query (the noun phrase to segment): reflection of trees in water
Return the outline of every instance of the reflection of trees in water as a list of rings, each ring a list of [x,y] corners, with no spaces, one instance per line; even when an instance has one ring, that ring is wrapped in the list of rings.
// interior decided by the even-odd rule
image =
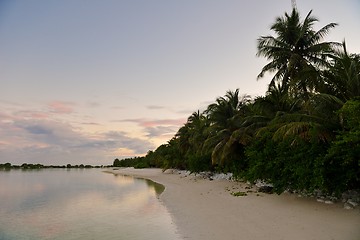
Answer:
[[[141,181],[144,180],[149,188],[152,189],[154,189],[157,196],[158,196],[165,190],[165,186],[148,179],[139,178],[127,175],[119,174],[111,172],[109,172],[103,171],[106,173],[112,173],[116,178],[120,178],[118,182],[122,183],[124,185],[129,184],[134,182],[134,179],[140,179]]]
[[[165,186],[161,184],[160,184],[148,179],[145,179],[146,182],[149,187],[154,189],[157,195],[159,195],[165,190]]]

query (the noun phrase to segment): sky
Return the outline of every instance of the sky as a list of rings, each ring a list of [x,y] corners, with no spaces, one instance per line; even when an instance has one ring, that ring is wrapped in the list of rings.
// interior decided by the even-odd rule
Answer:
[[[225,95],[226,91],[239,88],[241,94],[248,94],[254,97],[265,94],[271,75],[259,80],[256,78],[267,60],[256,56],[256,43],[260,36],[272,34],[270,26],[278,16],[291,11],[291,0],[133,0],[129,1],[113,0],[64,0],[60,1],[42,0],[0,0],[0,163],[79,164],[109,165],[117,158],[141,156],[170,140],[191,114],[198,110],[202,111],[218,97]],[[324,39],[328,41],[346,41],[349,52],[360,53],[360,0],[330,0],[326,1],[298,0],[296,5],[303,19],[311,9],[319,21],[315,26],[315,31],[331,22],[340,24]]]

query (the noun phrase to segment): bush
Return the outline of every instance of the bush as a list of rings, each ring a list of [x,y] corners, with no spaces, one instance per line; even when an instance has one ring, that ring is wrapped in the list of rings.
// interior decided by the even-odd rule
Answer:
[[[192,155],[187,158],[187,162],[188,170],[192,172],[196,172],[207,171],[211,170],[211,159],[210,154],[206,154],[208,155],[202,155],[196,156],[198,155]]]
[[[259,139],[246,149],[246,154],[249,166],[248,170],[245,174],[245,177],[249,180],[253,181],[260,179],[270,182],[274,185],[274,190],[278,193],[280,193],[286,189],[299,190],[312,190],[322,188],[323,178],[321,174],[323,165],[321,163],[322,157],[326,151],[326,144],[315,142],[306,142],[299,139],[298,144],[293,145],[291,141],[274,142],[271,138],[266,137],[262,139]]]
[[[339,194],[346,190],[360,188],[360,112],[360,100],[350,100],[345,103],[343,107],[338,111],[343,121],[343,130],[337,135],[336,140],[332,142],[327,154],[324,159],[324,169],[323,173],[326,177],[325,178],[324,184],[327,190]]]

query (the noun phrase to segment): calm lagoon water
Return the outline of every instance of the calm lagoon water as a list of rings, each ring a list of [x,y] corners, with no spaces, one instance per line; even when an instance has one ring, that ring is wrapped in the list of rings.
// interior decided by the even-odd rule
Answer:
[[[20,170],[0,171],[0,240],[19,240],[64,239],[68,240],[77,239],[98,239],[141,240],[145,239],[168,240],[180,240],[167,209],[161,203],[158,198],[162,186],[146,180],[102,172],[101,169],[46,169],[24,171]]]

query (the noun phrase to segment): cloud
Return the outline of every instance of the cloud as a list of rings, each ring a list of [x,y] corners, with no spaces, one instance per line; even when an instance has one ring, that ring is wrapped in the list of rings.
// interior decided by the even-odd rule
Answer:
[[[121,110],[125,108],[122,106],[114,106],[110,108],[117,110]]]
[[[30,126],[23,128],[29,132],[29,133],[34,134],[39,134],[48,135],[52,134],[52,133],[51,129],[48,129],[42,126],[37,125],[34,125]]]
[[[29,118],[36,119],[46,119],[50,117],[50,114],[46,112],[34,110],[35,111],[29,110],[23,111],[25,110],[17,111],[13,110],[11,114],[6,114],[4,113],[0,114],[0,119],[12,119],[10,120],[17,119]]]
[[[149,127],[168,126],[178,126],[178,127],[182,125],[186,122],[186,119],[184,118],[172,119],[152,119],[154,120],[139,118],[137,119],[130,119],[118,120],[121,122],[130,122],[137,123],[139,126],[144,127]]]
[[[178,131],[178,127],[172,126],[158,126],[156,127],[150,127],[146,128],[147,136],[151,138],[158,137],[167,138],[169,139],[174,136],[174,134]]]
[[[12,117],[11,116],[5,113],[1,112],[0,113],[0,120],[2,120],[3,121],[8,119]]]
[[[89,125],[100,126],[101,124],[93,122],[82,122],[79,124],[85,125]]]
[[[183,118],[171,119],[146,119],[141,118],[137,119],[131,119],[117,120],[117,122],[130,122],[138,124],[139,126],[143,128],[143,132],[145,132],[146,136],[151,138],[151,139],[155,138],[168,139],[168,140],[173,137],[181,126],[185,123],[186,123],[187,119]]]
[[[136,138],[134,138],[128,137],[126,133],[117,131],[112,131],[104,134],[108,141],[116,141],[119,147],[121,148],[125,148],[133,150],[135,154],[141,154],[146,152],[156,147],[151,143],[149,141]]]
[[[154,105],[150,105],[145,107],[148,109],[153,110],[161,109],[165,109],[165,107],[164,106]]]
[[[127,128],[122,131],[109,131],[105,130],[105,123],[99,123],[90,119],[86,120],[74,112],[75,103],[60,101],[53,101],[49,104],[45,104],[46,108],[39,106],[40,110],[23,109],[21,106],[5,105],[5,111],[0,113],[0,162],[11,162],[15,164],[30,163],[59,164],[78,164],[82,163],[99,164],[111,164],[114,158],[120,158],[145,155],[149,150],[155,149],[158,145],[174,136],[179,127],[185,123],[186,119],[179,118],[171,119],[148,119],[144,118],[120,120],[116,122],[131,122],[137,125],[133,129]],[[143,137],[134,137],[132,130],[140,133]]]
[[[81,141],[81,134],[76,133],[71,125],[60,122],[53,120],[24,119],[20,120],[15,120],[14,124],[19,130],[23,132],[23,138],[28,140],[30,142],[32,141],[44,143],[52,145],[58,145],[64,147],[70,147],[73,143],[77,141]]]
[[[49,111],[53,113],[64,114],[70,114],[74,112],[73,107],[75,104],[71,102],[57,101],[53,101],[48,104],[48,108],[51,110]]]
[[[83,163],[98,164],[111,164],[113,159],[120,156],[121,152],[128,153],[132,153],[136,155],[142,155],[156,147],[151,142],[145,139],[130,137],[124,132],[119,131],[101,132],[94,134],[81,132],[70,124],[53,120],[25,119],[12,119],[14,121],[0,122],[0,133],[3,138],[0,145],[0,162],[11,162],[20,164],[24,162],[31,163],[60,164],[64,164],[68,163],[75,164]]]
[[[95,108],[101,106],[101,104],[97,102],[87,102],[87,104],[86,105],[92,108]]]
[[[185,123],[186,121],[186,119],[181,118],[179,119],[170,119],[154,120],[142,121],[140,125],[144,127],[165,126],[179,126]]]

